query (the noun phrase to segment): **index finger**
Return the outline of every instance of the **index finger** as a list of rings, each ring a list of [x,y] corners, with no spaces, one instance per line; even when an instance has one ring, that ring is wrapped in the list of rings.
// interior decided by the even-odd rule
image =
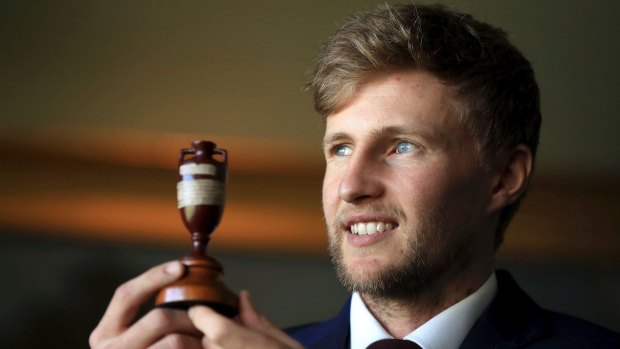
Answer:
[[[107,333],[118,333],[126,329],[134,320],[137,312],[142,304],[148,300],[154,293],[168,284],[178,279],[183,273],[183,265],[178,261],[173,261],[153,267],[144,273],[128,281],[117,288],[108,307],[101,320],[98,326],[100,332]]]
[[[227,348],[244,349],[267,348],[302,348],[299,346],[288,346],[289,342],[283,341],[277,338],[272,337],[268,334],[259,332],[246,328],[241,325],[205,306],[195,306],[189,309],[188,314],[195,327],[204,333],[203,342],[207,348]]]

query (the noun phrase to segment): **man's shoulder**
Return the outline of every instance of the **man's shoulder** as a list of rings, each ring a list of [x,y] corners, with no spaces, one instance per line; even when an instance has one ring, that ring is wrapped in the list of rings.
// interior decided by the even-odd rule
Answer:
[[[325,325],[330,321],[324,321],[322,322],[317,322],[298,325],[289,327],[284,330],[286,333],[295,338],[299,337],[303,337],[309,334],[314,336],[315,334],[323,332],[330,327]]]
[[[544,347],[553,348],[561,347],[568,348],[620,348],[620,334],[611,330],[593,323],[586,320],[569,315],[549,310],[542,310],[551,328],[550,336],[544,340],[540,341],[540,345],[534,347],[546,348]]]
[[[503,270],[496,273],[498,280],[498,293],[491,304],[474,325],[464,342],[461,348],[514,348],[518,347],[529,348],[588,348],[592,347],[603,348],[620,348],[620,334],[579,318],[541,308],[521,289],[510,275]]]

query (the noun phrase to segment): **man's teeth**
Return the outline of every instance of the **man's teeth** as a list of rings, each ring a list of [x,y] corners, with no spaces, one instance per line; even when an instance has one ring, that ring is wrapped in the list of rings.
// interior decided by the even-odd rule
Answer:
[[[378,233],[393,229],[393,224],[389,223],[377,222],[368,222],[364,223],[358,223],[351,225],[350,230],[352,233],[360,235],[366,235]]]

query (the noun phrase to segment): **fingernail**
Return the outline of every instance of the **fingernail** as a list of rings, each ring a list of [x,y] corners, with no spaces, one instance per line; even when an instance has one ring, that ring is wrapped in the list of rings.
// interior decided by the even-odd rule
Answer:
[[[179,273],[181,269],[181,265],[178,261],[174,261],[169,263],[165,266],[164,270],[166,274],[175,275]]]

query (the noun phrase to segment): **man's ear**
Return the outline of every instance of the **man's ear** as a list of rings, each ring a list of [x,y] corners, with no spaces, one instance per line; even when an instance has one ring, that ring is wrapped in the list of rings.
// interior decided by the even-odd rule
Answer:
[[[489,205],[489,212],[497,211],[516,202],[523,194],[527,187],[533,164],[533,156],[529,147],[523,144],[519,144],[512,152],[503,166],[497,169],[497,173],[494,179],[493,188]]]

